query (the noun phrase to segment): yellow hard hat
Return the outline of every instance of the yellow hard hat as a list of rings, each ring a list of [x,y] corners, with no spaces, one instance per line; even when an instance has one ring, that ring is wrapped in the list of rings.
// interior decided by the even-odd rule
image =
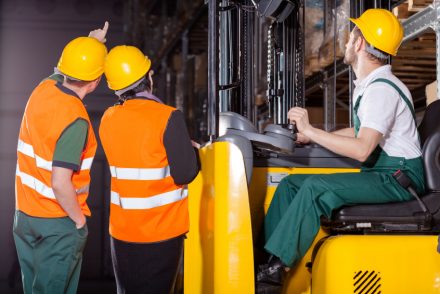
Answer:
[[[389,11],[384,9],[368,9],[357,19],[350,18],[351,21],[358,27],[369,44],[382,51],[395,56],[403,38],[404,31],[400,22],[396,17],[396,16]]]
[[[107,49],[104,44],[103,44],[96,39],[91,37],[78,37],[67,44],[64,49],[57,65],[57,69],[64,74],[70,77],[84,81],[91,81],[96,79],[101,76],[104,71],[105,58],[107,54]]]
[[[110,50],[105,63],[105,75],[108,83],[108,87],[114,91],[126,88],[140,79],[148,72],[151,66],[151,60],[146,56],[137,48],[133,46],[129,46],[121,45],[122,46],[117,46]]]

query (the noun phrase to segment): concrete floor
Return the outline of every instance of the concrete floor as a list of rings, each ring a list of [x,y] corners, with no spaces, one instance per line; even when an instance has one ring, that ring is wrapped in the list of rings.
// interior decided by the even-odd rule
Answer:
[[[116,294],[116,286],[114,280],[81,280],[79,284],[77,294]],[[5,294],[22,294],[23,292],[22,287],[20,281],[16,281],[13,285],[9,285],[8,281],[0,281],[0,293]]]

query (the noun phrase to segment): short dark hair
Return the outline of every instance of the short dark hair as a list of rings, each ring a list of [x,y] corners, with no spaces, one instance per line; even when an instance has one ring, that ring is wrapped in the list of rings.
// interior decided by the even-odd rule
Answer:
[[[125,92],[120,95],[120,98],[125,100],[125,99],[136,96],[136,94],[144,91],[148,91],[150,92],[152,88],[152,86],[149,78],[148,78],[150,71],[148,71],[142,78],[142,80],[139,85],[136,86],[136,87]]]
[[[381,65],[385,65],[387,63],[389,55],[388,53],[382,51],[382,50],[375,48],[370,44],[368,42],[363,35],[359,27],[355,26],[354,30],[353,28],[353,34],[356,41],[358,37],[362,38],[365,41],[366,45],[367,48],[368,46],[374,48],[374,50],[378,51],[385,56],[387,57],[385,58],[381,58],[377,56],[370,53],[371,52],[366,51],[367,57],[372,61],[374,61],[380,63]]]
[[[72,77],[65,76],[65,82],[68,84],[72,85],[76,87],[83,87],[92,81],[84,81],[71,78]]]

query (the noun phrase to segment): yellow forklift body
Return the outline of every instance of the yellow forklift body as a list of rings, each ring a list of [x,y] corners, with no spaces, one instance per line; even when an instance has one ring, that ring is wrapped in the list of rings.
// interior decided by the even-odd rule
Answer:
[[[249,189],[251,214],[252,218],[253,236],[264,233],[260,231],[265,215],[273,198],[274,193],[278,184],[283,177],[292,174],[321,174],[336,173],[359,172],[359,169],[347,168],[311,168],[299,167],[295,168],[279,167],[255,167],[253,170],[252,180]],[[311,274],[307,269],[306,264],[311,261],[311,257],[314,246],[319,240],[328,235],[325,231],[321,229],[314,241],[312,245],[303,258],[294,269],[290,270],[286,279],[283,289],[283,293],[296,294],[301,294],[310,293],[311,278]]]
[[[313,263],[312,276],[312,294],[341,294],[364,293],[411,294],[440,294],[440,255],[437,251],[437,236],[409,235],[342,235],[329,237],[321,246]]]
[[[211,293],[238,293],[243,294],[255,292],[254,285],[254,265],[253,242],[258,236],[266,212],[269,206],[279,180],[288,174],[301,173],[320,174],[318,173],[356,172],[358,169],[336,168],[286,168],[270,167],[254,168],[252,180],[248,190],[244,163],[241,151],[233,144],[226,142],[216,142],[199,150],[202,169],[198,176],[189,186],[189,197],[190,229],[185,242],[184,265],[184,292],[192,294]],[[297,268],[290,273],[284,288],[285,293],[306,293],[310,288],[311,275],[305,267],[306,262],[311,261],[311,249]],[[321,231],[315,240],[321,239],[326,233]]]
[[[254,293],[254,268],[252,234],[248,192],[242,152],[235,145],[225,142],[217,142],[203,148],[199,151],[202,169],[194,182],[189,185],[189,197],[190,229],[185,242],[184,265],[184,293],[194,294],[211,293],[238,293],[243,294]]]

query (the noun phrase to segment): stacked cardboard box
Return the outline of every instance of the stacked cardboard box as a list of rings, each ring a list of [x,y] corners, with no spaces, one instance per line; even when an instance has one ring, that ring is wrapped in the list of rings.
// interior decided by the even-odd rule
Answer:
[[[342,58],[345,51],[345,45],[348,40],[349,32],[349,23],[348,19],[349,13],[349,0],[342,0],[336,1],[337,6],[336,11],[336,23],[333,17],[327,17],[325,20],[325,13],[330,16],[334,16],[335,12],[334,9],[330,12],[326,13],[325,8],[326,2],[323,0],[306,0],[305,5],[305,75],[308,76],[322,69],[330,64],[334,61],[335,49],[337,59]],[[336,41],[335,38],[335,22],[336,24]]]

